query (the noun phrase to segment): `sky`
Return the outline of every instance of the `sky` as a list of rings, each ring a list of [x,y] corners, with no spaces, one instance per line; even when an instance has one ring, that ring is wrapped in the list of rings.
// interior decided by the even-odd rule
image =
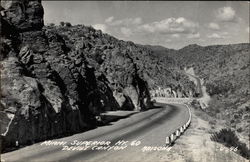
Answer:
[[[62,21],[69,22],[73,25],[81,24],[94,26],[93,27],[118,38],[127,41],[132,41],[139,44],[160,45],[169,48],[179,49],[190,44],[196,44],[204,46],[218,44],[249,43],[249,2],[245,1],[42,1],[45,13],[44,18],[45,24],[52,23],[58,24]]]

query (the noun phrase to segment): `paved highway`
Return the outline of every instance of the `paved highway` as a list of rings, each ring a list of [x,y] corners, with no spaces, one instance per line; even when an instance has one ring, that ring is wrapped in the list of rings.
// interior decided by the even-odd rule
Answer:
[[[177,104],[169,104],[157,103],[159,107],[135,114],[129,117],[110,124],[106,126],[99,127],[95,129],[63,138],[51,140],[53,142],[58,141],[62,141],[66,143],[64,146],[54,145],[47,145],[43,142],[22,148],[18,150],[6,153],[1,155],[2,161],[22,161],[26,162],[31,161],[42,161],[40,162],[51,161],[92,161],[111,162],[134,161],[140,157],[145,157],[144,155],[150,153],[142,150],[147,146],[162,148],[165,146],[165,138],[175,131],[178,128],[188,121],[189,115],[188,109],[185,105]],[[77,150],[71,151],[61,150],[67,146],[77,141],[106,141],[111,142],[105,146],[110,150],[96,150],[99,149],[103,149],[103,147],[93,145],[85,150]],[[117,142],[123,140],[125,143],[118,145]],[[164,151],[159,151],[159,154],[164,154]],[[115,151],[114,147],[109,148],[112,146],[117,146]],[[157,161],[157,158],[152,160]]]
[[[203,94],[201,82],[200,78],[197,77],[197,76],[187,73],[186,74],[186,75],[196,80],[197,91],[200,95],[200,97],[203,97]]]

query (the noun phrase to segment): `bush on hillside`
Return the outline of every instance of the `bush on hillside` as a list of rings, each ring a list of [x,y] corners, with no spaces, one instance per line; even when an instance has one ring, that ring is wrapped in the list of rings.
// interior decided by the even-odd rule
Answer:
[[[71,23],[67,22],[65,24],[66,27],[71,27],[72,26]]]
[[[63,22],[60,22],[60,25],[63,26],[65,25],[65,22],[61,21]]]
[[[237,148],[238,151],[236,152],[238,153],[242,156],[248,159],[250,158],[250,151],[245,144],[239,141],[239,139],[235,133],[235,132],[230,129],[224,129],[226,128],[222,129],[218,132],[216,132],[212,135],[211,135],[210,139],[213,141],[220,143],[226,146],[227,147],[233,147]]]

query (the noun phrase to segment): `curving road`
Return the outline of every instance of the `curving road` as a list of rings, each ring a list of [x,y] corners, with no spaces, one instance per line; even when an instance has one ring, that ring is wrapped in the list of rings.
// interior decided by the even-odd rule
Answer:
[[[201,82],[200,78],[199,78],[196,76],[189,73],[185,73],[186,75],[194,79],[196,83],[198,93],[202,96],[199,97],[203,97],[202,85]]]
[[[41,162],[50,161],[99,161],[115,162],[120,161],[134,161],[134,158],[143,157],[147,152],[143,152],[142,149],[146,146],[158,147],[165,146],[165,138],[175,131],[178,128],[188,121],[189,115],[188,109],[185,105],[177,104],[168,104],[158,103],[158,108],[153,109],[135,114],[127,118],[118,121],[109,125],[100,127],[83,133],[75,134],[75,135],[59,139],[51,140],[54,141],[62,141],[67,142],[68,147],[74,140],[83,141],[109,141],[111,142],[110,146],[113,146],[117,141],[122,140],[129,142],[119,147],[124,147],[123,150],[118,150],[110,149],[109,151],[97,150],[92,150],[91,147],[86,150],[62,151],[63,146],[53,145],[48,146],[40,143],[25,147],[18,150],[6,153],[1,155],[2,161],[41,161]],[[138,146],[131,146],[131,142],[140,141]]]

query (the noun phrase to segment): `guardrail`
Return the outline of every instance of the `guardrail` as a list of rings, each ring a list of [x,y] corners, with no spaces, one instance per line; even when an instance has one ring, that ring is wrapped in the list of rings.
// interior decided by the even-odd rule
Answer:
[[[159,97],[154,97],[151,99],[155,99],[160,102],[175,103],[180,103],[184,104],[187,103],[191,103],[192,102],[194,98],[173,98]]]
[[[184,133],[185,131],[190,125],[192,117],[191,111],[188,105],[186,104],[184,105],[188,108],[189,114],[189,118],[187,122],[182,126],[176,130],[172,133],[171,134],[171,135],[166,137],[166,146],[173,145],[174,141]]]
[[[190,126],[192,117],[191,110],[187,104],[191,103],[192,102],[194,98],[172,98],[158,97],[156,97],[152,99],[155,99],[160,102],[169,103],[179,103],[184,104],[187,108],[189,113],[189,117],[187,122],[185,124],[178,128],[174,131],[173,130],[173,134],[172,132],[171,135],[166,137],[166,146],[170,146],[173,145],[174,141],[182,135],[189,126]]]

